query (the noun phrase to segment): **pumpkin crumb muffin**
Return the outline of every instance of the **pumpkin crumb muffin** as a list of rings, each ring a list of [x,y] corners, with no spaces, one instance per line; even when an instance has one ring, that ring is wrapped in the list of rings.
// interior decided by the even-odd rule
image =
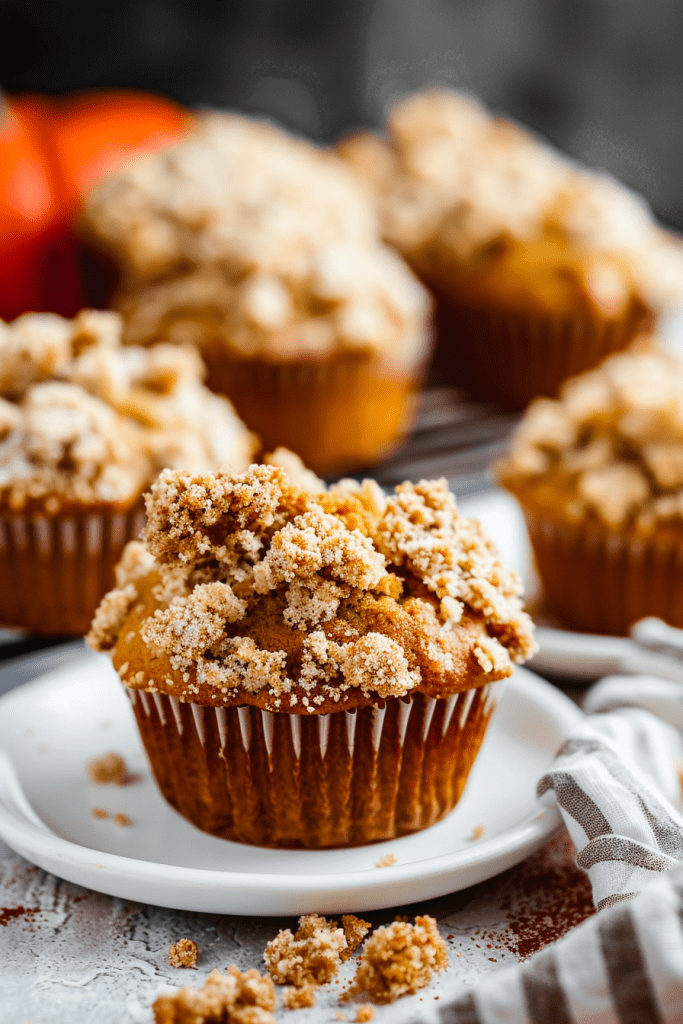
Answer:
[[[168,345],[140,348],[121,345],[121,318],[115,313],[84,310],[72,321],[50,314],[26,314],[8,325],[0,321],[0,622],[42,633],[80,634],[86,631],[102,594],[113,584],[113,569],[127,541],[138,533],[143,520],[142,493],[162,468],[171,467],[208,471],[226,463],[244,469],[254,455],[257,440],[238,419],[229,403],[202,385],[203,368],[194,349]]]
[[[217,969],[212,971],[200,989],[185,987],[174,993],[159,996],[152,1005],[155,1024],[224,1024],[228,1021],[232,1024],[276,1024],[276,1019],[273,1012],[276,1006],[275,990],[271,978],[261,975],[255,968],[242,972],[234,965],[230,965],[226,974]]]
[[[347,999],[354,995],[366,994],[372,1002],[380,1004],[390,1003],[407,994],[412,994],[429,984],[434,974],[448,968],[447,945],[439,934],[436,919],[426,915],[416,917],[414,925],[400,919],[388,925],[377,928],[365,943],[362,960],[346,994]]]
[[[683,362],[659,351],[612,356],[599,367],[565,383],[557,400],[539,399],[531,405],[513,437],[510,452],[498,469],[499,479],[519,500],[527,521],[547,607],[571,627],[591,632],[625,634],[636,620],[653,614],[676,626],[683,627]]]
[[[682,296],[683,286],[683,247],[679,239],[660,228],[644,200],[607,175],[584,169],[505,118],[493,116],[471,96],[434,88],[408,97],[389,112],[386,141],[363,132],[342,142],[337,149],[374,196],[385,240],[395,246],[435,296],[438,331],[436,363],[449,379],[478,398],[495,401],[510,408],[522,408],[536,395],[555,395],[563,379],[594,366],[612,352],[624,349],[632,339]]]
[[[108,651],[130,697],[156,780],[168,801],[197,826],[222,837],[261,845],[314,847],[341,846],[387,839],[432,825],[451,810],[459,798],[497,700],[498,684],[534,650],[531,621],[521,607],[519,578],[502,568],[497,551],[477,522],[462,518],[444,480],[401,485],[387,497],[374,481],[342,481],[327,492],[296,487],[280,465],[254,465],[242,474],[224,470],[206,475],[164,470],[146,498],[148,522],[141,541],[129,544],[117,569],[117,587],[102,599],[87,640],[96,650]]]
[[[226,114],[199,115],[194,132],[175,145],[110,175],[88,198],[82,231],[117,267],[120,281],[112,303],[124,316],[126,341],[135,344],[169,341],[197,346],[208,367],[208,386],[230,398],[247,424],[259,433],[266,449],[285,444],[317,472],[331,473],[376,462],[403,437],[412,417],[412,396],[422,378],[429,340],[429,298],[401,259],[380,242],[377,221],[367,197],[343,161],[266,124]]]

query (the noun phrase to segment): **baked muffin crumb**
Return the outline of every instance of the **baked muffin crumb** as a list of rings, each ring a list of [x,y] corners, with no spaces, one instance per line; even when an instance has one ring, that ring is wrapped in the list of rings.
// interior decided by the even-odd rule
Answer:
[[[337,973],[342,961],[342,954],[347,948],[348,943],[343,929],[339,928],[336,923],[316,914],[300,916],[299,927],[294,935],[290,929],[281,930],[273,940],[267,944],[264,955],[268,971],[276,984],[288,984],[298,988],[308,985],[322,985],[331,980]]]
[[[129,778],[129,773],[124,757],[114,752],[109,752],[101,756],[90,760],[87,765],[87,771],[92,781],[98,784],[112,784],[121,786],[125,785]]]
[[[104,809],[99,807],[92,808],[92,817],[98,820],[103,820],[107,819],[111,816],[108,811]]]
[[[378,860],[375,864],[375,868],[382,868],[391,866],[396,863],[396,857],[391,853],[387,853]]]
[[[315,1005],[315,986],[312,984],[305,984],[299,987],[291,986],[285,988],[282,997],[283,1006],[288,1010],[292,1010],[311,1007]]]
[[[354,954],[356,950],[361,944],[372,927],[371,923],[359,918],[354,915],[342,915],[341,922],[342,926],[347,942],[347,947],[340,955],[342,961],[346,961]]]
[[[269,977],[263,976],[254,968],[243,973],[232,964],[225,975],[215,968],[200,989],[185,987],[175,993],[159,996],[153,1004],[155,1024],[277,1024],[273,1013],[276,1003],[274,986]]]
[[[429,984],[434,972],[444,970],[448,964],[446,944],[439,934],[436,920],[428,915],[416,917],[415,924],[399,921],[376,929],[365,944],[362,961],[358,968],[345,998],[358,994],[367,994],[373,1003],[390,1003],[404,995],[413,993]]]
[[[114,821],[117,826],[122,827],[127,827],[131,825],[131,820],[129,816],[125,813],[119,812],[114,815]]]
[[[359,1007],[356,1012],[355,1020],[356,1024],[366,1024],[374,1020],[374,1010],[372,1006],[366,1005]]]
[[[183,938],[170,945],[168,953],[171,966],[178,968],[189,968],[195,966],[198,958],[198,946],[193,940],[186,938]]]

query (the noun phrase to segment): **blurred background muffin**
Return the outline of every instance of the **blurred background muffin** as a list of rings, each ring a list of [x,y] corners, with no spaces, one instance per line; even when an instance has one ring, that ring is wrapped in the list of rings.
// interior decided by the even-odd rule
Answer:
[[[442,90],[432,90],[409,97],[389,112],[387,142],[363,132],[342,142],[338,150],[367,183],[376,200],[385,239],[397,248],[436,296],[438,332],[436,363],[446,378],[480,399],[496,402],[508,408],[523,408],[534,395],[554,395],[564,378],[593,366],[612,351],[622,349],[683,293],[683,245],[656,224],[645,202],[610,177],[583,170],[508,120],[490,115],[473,97]]]
[[[50,314],[27,314],[8,324],[0,323],[0,622],[47,634],[82,634],[87,630],[98,601],[113,581],[113,569],[127,541],[138,534],[143,521],[141,494],[163,467],[191,468],[204,472],[228,464],[240,469],[249,465],[258,441],[239,420],[228,401],[208,391],[201,382],[203,367],[194,349],[163,345],[142,348],[121,346],[121,321],[116,313],[85,310],[72,321]]]
[[[538,399],[532,403],[514,435],[509,455],[498,468],[499,479],[518,499],[524,512],[543,588],[544,604],[568,626],[593,633],[624,634],[637,619],[653,614],[678,627],[683,626],[683,362],[665,353],[646,352],[613,356],[596,369],[566,382],[558,400]]]
[[[246,423],[258,432],[267,448],[282,445],[294,450],[317,472],[333,473],[379,461],[404,435],[411,421],[413,394],[424,376],[429,337],[429,299],[400,258],[379,242],[374,212],[343,162],[269,126],[238,117],[214,114],[199,119],[196,131],[179,143],[108,177],[87,199],[82,228],[87,238],[115,263],[119,279],[112,303],[124,317],[124,340],[138,345],[164,340],[196,345],[208,367],[208,386],[229,396]]]

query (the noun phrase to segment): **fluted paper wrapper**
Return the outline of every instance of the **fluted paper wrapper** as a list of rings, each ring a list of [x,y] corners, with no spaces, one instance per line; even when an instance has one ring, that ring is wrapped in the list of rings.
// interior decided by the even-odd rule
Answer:
[[[128,690],[141,735],[157,784],[166,800],[198,828],[225,839],[261,846],[300,848],[344,847],[391,839],[429,827],[451,811],[460,797],[500,693],[500,681],[441,700],[418,693],[409,698],[387,700],[383,707],[367,707],[321,715],[301,715],[267,712],[251,706],[214,708],[179,702],[177,698],[153,692]]]
[[[213,390],[227,395],[246,424],[260,435],[265,450],[284,446],[296,452],[310,469],[323,474],[338,474],[355,467],[374,464],[383,459],[403,440],[411,426],[415,410],[414,396],[424,376],[425,349],[424,345],[410,364],[403,366],[391,364],[383,357],[364,353],[344,353],[322,360],[282,362],[230,359],[225,352],[204,352],[208,368],[207,383]]]
[[[119,560],[126,543],[137,536],[144,523],[144,514],[138,502],[131,509],[63,513],[54,515],[0,512],[0,623],[24,628],[33,633],[48,635],[82,635],[88,631],[95,611],[102,597],[114,584],[114,567]]]
[[[555,397],[562,383],[570,377],[594,367],[610,354],[624,349],[647,324],[645,316],[635,315],[617,321],[586,317],[553,316],[468,305],[440,297],[437,303],[438,340],[435,363],[449,381],[481,401],[494,402],[510,410],[523,409],[536,396]]]
[[[655,616],[683,629],[683,531],[673,531],[642,538],[623,536],[609,531],[598,523],[565,523],[524,509],[525,516],[543,588],[544,605],[568,626],[581,631],[605,634],[625,635],[633,623],[646,616]]]

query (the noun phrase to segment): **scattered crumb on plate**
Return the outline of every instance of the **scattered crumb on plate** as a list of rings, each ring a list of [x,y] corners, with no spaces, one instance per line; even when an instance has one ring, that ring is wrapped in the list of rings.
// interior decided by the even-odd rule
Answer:
[[[471,836],[470,837],[470,841],[476,841],[482,838],[485,833],[485,826],[482,824],[478,824],[473,827]]]
[[[111,817],[108,811],[100,807],[96,807],[92,809],[92,814],[93,818],[102,820]]]
[[[375,865],[376,868],[382,868],[394,865],[396,862],[396,857],[391,853],[387,853],[376,862]]]
[[[198,958],[198,946],[193,940],[186,938],[183,938],[170,945],[168,953],[171,966],[178,968],[187,968],[195,966]]]
[[[117,826],[122,827],[127,827],[131,825],[131,819],[127,814],[123,813],[118,813],[114,815],[114,821]]]
[[[357,1008],[355,1019],[356,1024],[366,1024],[374,1019],[374,1010],[372,1006],[364,1005]]]
[[[97,784],[104,784],[125,785],[129,778],[129,773],[124,757],[114,752],[109,752],[101,756],[90,760],[86,766],[90,779]]]

